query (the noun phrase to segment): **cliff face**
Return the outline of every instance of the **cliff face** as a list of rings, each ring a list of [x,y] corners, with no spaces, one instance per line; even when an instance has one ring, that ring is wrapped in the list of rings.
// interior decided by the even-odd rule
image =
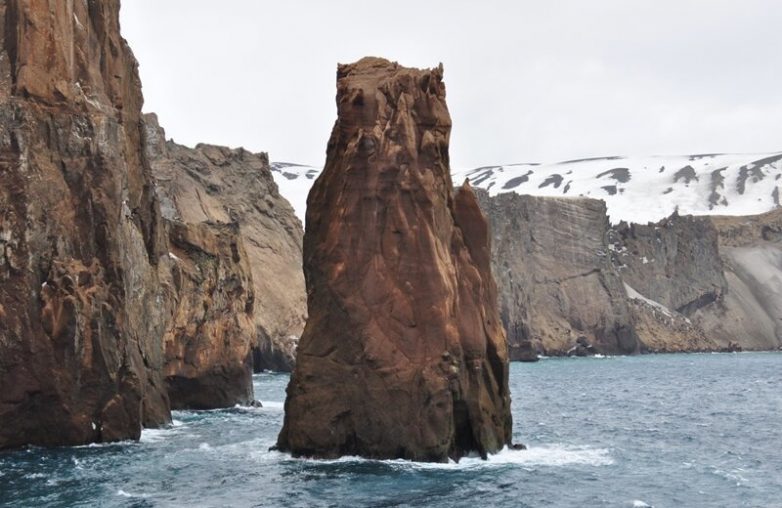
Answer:
[[[306,296],[301,265],[303,230],[289,203],[280,196],[272,177],[266,154],[254,154],[242,149],[233,149],[203,144],[191,149],[167,140],[154,115],[145,115],[148,153],[152,166],[162,211],[167,223],[204,230],[210,228],[228,244],[244,244],[241,260],[235,263],[238,270],[234,278],[242,289],[243,298],[249,306],[253,329],[248,331],[240,327],[248,347],[252,347],[256,368],[289,371],[295,360],[295,348],[306,318]],[[230,355],[232,362],[246,351],[244,345]],[[229,251],[228,256],[216,255],[231,264]],[[205,250],[215,253],[210,245]]]
[[[601,353],[712,351],[738,347],[753,350],[777,349],[782,343],[782,321],[778,315],[782,304],[782,211],[747,217],[698,217],[673,215],[659,222],[644,225],[623,223],[610,227],[602,201],[582,198],[531,197],[510,193],[489,197],[485,190],[476,191],[482,207],[491,220],[493,239],[492,263],[499,282],[501,316],[508,335],[512,359],[523,359],[530,341],[532,348],[547,354],[561,354],[576,345],[577,337],[583,337]]]
[[[612,233],[614,258],[621,270],[623,280],[639,293],[685,316],[689,316],[699,309],[720,299],[725,291],[727,283],[724,276],[718,243],[718,232],[707,217],[679,216],[675,214],[657,223],[644,225],[620,223]]]
[[[782,210],[779,209],[762,215],[741,217],[715,217],[709,218],[719,234],[719,246],[727,282],[727,290],[723,300],[696,313],[692,319],[723,345],[731,341],[736,342],[746,349],[775,349],[782,346],[782,259]]]
[[[135,59],[119,34],[119,1],[61,1],[9,0],[0,5],[2,52],[0,56],[0,423],[0,448],[28,444],[76,444],[138,437],[142,424],[158,424],[169,420],[168,402],[162,377],[163,349],[160,339],[166,324],[164,297],[158,278],[158,262],[166,247],[149,169],[143,151],[140,113],[142,98]]]
[[[254,296],[249,262],[236,224],[193,224],[171,221],[167,225],[170,240],[169,255],[173,262],[167,287],[172,291],[170,298],[174,303],[172,319],[163,338],[166,353],[164,373],[172,408],[207,409],[232,406],[238,403],[246,404],[252,400],[251,348],[255,338],[255,328],[253,322]]]
[[[507,347],[496,307],[496,288],[491,274],[488,227],[471,190],[465,186],[453,194],[448,163],[448,145],[451,123],[445,101],[442,69],[424,70],[407,69],[382,59],[366,58],[352,65],[340,65],[337,77],[338,118],[329,141],[326,166],[309,194],[304,249],[304,263],[309,313],[285,405],[285,423],[278,440],[279,447],[294,454],[327,457],[349,454],[377,457],[441,461],[473,451],[484,455],[510,443],[511,429]]]
[[[628,301],[621,277],[611,261],[607,239],[609,226],[604,202],[585,198],[545,198],[507,193],[490,198],[485,190],[476,190],[479,200],[491,223],[493,254],[493,270],[498,280],[501,317],[507,331],[512,359],[517,359],[516,351],[522,352],[523,341],[530,340],[534,348],[547,354],[562,354],[572,348],[580,336],[604,353],[633,353],[638,346]]]

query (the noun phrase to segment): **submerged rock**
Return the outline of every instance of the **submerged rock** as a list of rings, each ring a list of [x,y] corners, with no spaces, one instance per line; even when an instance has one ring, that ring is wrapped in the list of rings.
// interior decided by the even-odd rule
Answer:
[[[142,96],[136,61],[119,32],[119,1],[113,0],[91,2],[8,0],[0,5],[3,31],[0,76],[0,448],[27,445],[67,445],[138,438],[143,425],[157,425],[171,420],[162,376],[163,356],[162,336],[167,320],[165,297],[157,274],[166,243],[149,167],[143,149],[141,114]]]
[[[539,361],[538,353],[531,340],[521,340],[514,344],[509,344],[510,354],[510,360],[524,362],[535,362]]]
[[[511,425],[507,346],[497,310],[495,284],[491,274],[488,226],[471,189],[465,185],[454,193],[449,170],[448,145],[451,123],[445,100],[442,68],[427,70],[408,69],[382,59],[366,58],[354,64],[338,66],[338,118],[329,141],[326,166],[309,194],[304,249],[309,317],[299,345],[297,362],[288,388],[283,426],[277,446],[298,456],[332,457],[343,455],[442,461],[474,452],[485,456],[511,443]]]

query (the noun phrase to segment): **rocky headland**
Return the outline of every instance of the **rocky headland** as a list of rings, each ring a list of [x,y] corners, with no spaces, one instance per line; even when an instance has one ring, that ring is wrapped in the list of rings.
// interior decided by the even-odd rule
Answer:
[[[168,397],[163,376],[164,352],[162,337],[167,325],[165,291],[160,279],[161,258],[167,256],[167,243],[154,191],[154,182],[143,148],[142,97],[135,59],[119,33],[118,1],[95,2],[8,0],[0,5],[2,52],[0,56],[0,417],[0,449],[26,444],[55,445],[138,438],[143,425],[158,425],[170,420]]]
[[[277,192],[266,155],[205,145],[190,149],[166,141],[154,117],[141,118],[142,96],[136,61],[119,31],[119,0],[46,2],[9,0],[0,5],[2,51],[0,55],[0,449],[28,445],[70,445],[138,438],[142,428],[169,423],[171,408],[216,408],[252,401],[251,368],[291,369],[296,337],[302,329],[306,310],[301,262],[302,229],[289,204]]]
[[[454,192],[450,175],[448,149],[451,122],[445,100],[442,68],[426,70],[408,69],[383,59],[365,58],[354,64],[339,66],[337,77],[338,117],[328,144],[326,167],[309,193],[304,242],[304,263],[309,315],[300,343],[296,365],[287,391],[284,425],[278,439],[278,447],[299,456],[332,457],[343,455],[441,461],[471,453],[489,454],[510,443],[511,426],[507,347],[496,305],[496,288],[491,272],[488,226],[471,189],[465,185]]]
[[[477,190],[481,205],[490,220],[493,237],[492,260],[500,291],[500,313],[508,334],[512,359],[525,360],[535,357],[530,351],[555,356],[579,351],[579,345],[590,345],[594,353],[625,354],[640,352],[668,352],[772,350],[782,346],[780,286],[782,282],[782,211],[778,210],[761,215],[736,217],[673,215],[656,223],[610,225],[604,201],[586,198],[535,197],[508,193],[490,197],[486,191]]]
[[[232,243],[238,245],[248,281],[241,295],[250,297],[247,304],[253,330],[242,332],[248,336],[255,370],[290,371],[295,361],[295,348],[306,319],[306,298],[302,268],[302,249],[303,229],[290,204],[280,195],[272,177],[267,154],[255,154],[241,148],[235,149],[205,144],[190,148],[167,139],[154,114],[144,116],[147,148],[164,221],[181,230],[185,228],[221,230],[223,236],[231,229],[236,238]],[[238,316],[239,306],[229,316]],[[236,282],[244,277],[237,275]]]

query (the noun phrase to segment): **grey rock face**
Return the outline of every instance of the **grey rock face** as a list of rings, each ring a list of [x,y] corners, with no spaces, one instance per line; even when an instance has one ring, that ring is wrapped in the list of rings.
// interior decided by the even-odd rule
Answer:
[[[621,270],[622,280],[644,296],[661,304],[685,316],[689,316],[699,309],[720,299],[727,286],[718,246],[718,232],[708,217],[679,216],[675,214],[659,223],[646,225],[621,223],[611,233],[613,258]]]
[[[782,341],[782,210],[752,217],[698,217],[673,215],[655,224],[621,224],[611,228],[602,200],[522,196],[512,193],[491,197],[483,190],[475,191],[492,227],[492,262],[498,285],[501,317],[506,328],[512,360],[528,358],[529,344],[545,354],[562,354],[574,346],[581,335],[603,353],[702,351],[726,350],[733,342],[745,350],[776,349]]]
[[[542,352],[549,354],[565,354],[582,335],[602,352],[631,353],[637,351],[638,343],[621,277],[611,261],[607,239],[608,221],[604,202],[585,198],[549,198],[526,196],[509,193],[490,198],[485,191],[475,190],[482,208],[490,220],[492,236],[492,263],[499,289],[500,315],[507,332],[512,359],[520,359],[524,348],[520,346],[528,339]]]
[[[698,312],[693,316],[693,320],[724,347],[732,341],[737,343],[744,349],[775,349],[782,345],[782,235],[782,209],[760,215],[741,217],[714,217],[710,219],[719,234],[720,251],[728,284],[725,296],[721,301]]]

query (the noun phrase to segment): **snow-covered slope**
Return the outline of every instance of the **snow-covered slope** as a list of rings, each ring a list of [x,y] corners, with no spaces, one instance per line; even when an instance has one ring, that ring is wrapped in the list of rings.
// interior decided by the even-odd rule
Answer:
[[[639,223],[659,220],[677,211],[683,215],[749,215],[763,213],[779,206],[782,199],[782,152],[757,154],[711,154],[684,156],[610,157],[577,160],[554,163],[531,163],[481,167],[476,169],[452,172],[454,183],[458,185],[467,177],[473,186],[487,189],[491,195],[507,192],[544,196],[577,197],[582,196],[605,200],[611,221],[615,223],[622,220]],[[290,201],[303,221],[307,192],[321,169],[286,163],[272,163],[274,176],[282,194]]]
[[[291,163],[283,162],[272,162],[270,165],[275,182],[279,189],[280,194],[290,202],[303,225],[305,221],[306,203],[307,195],[315,179],[322,169],[313,167]]]
[[[766,212],[780,205],[780,188],[782,184],[782,152],[761,154],[713,154],[688,156],[612,157],[578,160],[549,164],[519,164],[486,167],[453,173],[454,183],[459,184],[467,177],[473,186],[486,188],[491,195],[506,192],[544,196],[589,197],[605,200],[611,221],[615,223],[622,220],[639,223],[660,220],[677,210],[681,215],[748,215]]]

